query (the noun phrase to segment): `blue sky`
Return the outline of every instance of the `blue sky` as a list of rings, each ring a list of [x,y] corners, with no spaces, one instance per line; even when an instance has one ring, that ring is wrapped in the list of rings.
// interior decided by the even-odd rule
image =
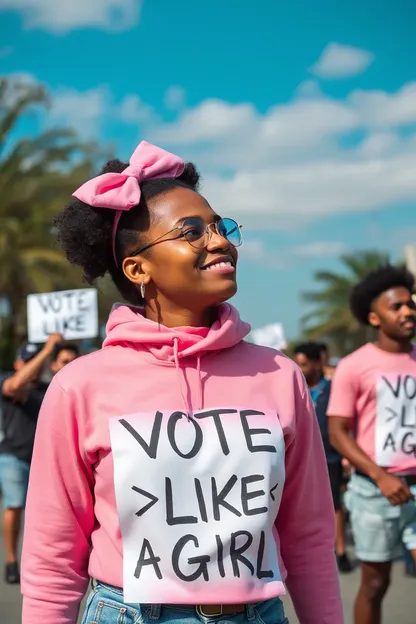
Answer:
[[[416,40],[414,36],[416,5],[410,0],[363,0],[340,4],[329,0],[280,2],[272,1],[212,0],[208,3],[185,0],[74,0],[66,4],[53,0],[0,0],[0,73],[21,75],[21,79],[46,83],[53,99],[46,125],[71,124],[84,136],[112,145],[119,156],[126,159],[140,139],[151,140],[196,162],[204,178],[203,192],[221,214],[233,216],[244,224],[245,244],[240,257],[238,305],[244,317],[256,327],[281,320],[289,337],[297,336],[299,317],[305,312],[299,293],[314,287],[313,272],[320,269],[340,270],[339,254],[369,248],[389,251],[394,259],[401,256],[405,244],[416,242]]]

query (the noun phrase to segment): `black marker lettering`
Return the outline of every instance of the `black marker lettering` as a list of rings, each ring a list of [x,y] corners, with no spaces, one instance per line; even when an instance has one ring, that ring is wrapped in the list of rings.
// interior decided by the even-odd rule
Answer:
[[[413,376],[407,375],[406,375],[404,379],[404,386],[406,397],[409,399],[414,399],[416,396],[416,380]]]
[[[206,506],[203,492],[201,484],[199,479],[195,478],[194,480],[196,493],[201,519],[204,522],[208,522],[208,519]]]
[[[404,428],[416,428],[416,412],[415,407],[413,404],[410,409],[406,410],[406,405],[402,405],[401,410],[401,426]],[[408,417],[410,412],[410,418]]]
[[[392,433],[389,433],[386,439],[383,447],[383,451],[387,450],[387,449],[390,445],[394,453],[395,451],[396,453],[396,443]]]
[[[271,430],[260,428],[262,429],[251,429],[247,420],[248,416],[262,416],[266,415],[262,412],[253,410],[244,410],[240,412],[240,416],[243,430],[245,437],[248,450],[253,453],[256,452],[266,452],[277,453],[276,447],[268,445],[253,446],[252,436],[256,435],[265,434],[271,434]]]
[[[72,312],[73,307],[72,305],[74,292],[67,292],[63,294],[63,296],[66,300],[67,302],[67,306],[68,310]]]
[[[238,480],[236,475],[232,475],[225,485],[222,490],[218,494],[216,481],[214,477],[211,478],[212,492],[212,498],[214,519],[217,521],[220,521],[220,506],[221,506],[227,509],[236,516],[240,517],[242,516],[241,512],[224,500]]]
[[[174,516],[173,503],[172,483],[170,478],[166,477],[165,480],[166,506],[166,521],[168,526],[172,526],[182,524],[193,524],[198,522],[198,519],[194,516]]]
[[[388,386],[395,397],[398,398],[400,392],[401,384],[401,377],[400,374],[397,378],[396,387],[394,388],[393,386],[385,376],[382,376],[382,378],[387,385]]]
[[[257,579],[268,578],[274,578],[273,570],[262,570],[263,559],[264,555],[265,545],[265,535],[264,531],[261,531],[260,538],[257,561],[256,573]]]
[[[192,542],[199,549],[199,543],[197,538],[193,534],[188,534],[179,539],[172,552],[172,567],[177,577],[181,580],[187,582],[191,582],[196,580],[202,576],[206,582],[209,580],[208,569],[207,564],[210,560],[209,555],[202,555],[190,558],[187,561],[188,565],[199,564],[199,566],[193,574],[186,575],[180,570],[179,563],[179,559],[183,549],[188,542]]]
[[[143,539],[143,542],[139,557],[134,575],[139,580],[143,567],[148,565],[152,565],[154,569],[156,575],[159,580],[162,580],[162,574],[158,564],[161,560],[161,558],[156,556],[155,555],[150,543],[147,539]],[[146,553],[150,556],[146,558]]]
[[[122,426],[126,428],[128,432],[132,435],[146,453],[151,459],[155,459],[157,455],[157,452],[160,434],[163,415],[162,413],[158,411],[155,416],[150,441],[149,445],[146,442],[137,431],[133,428],[131,424],[124,419],[120,419],[119,421]]]
[[[228,455],[230,451],[227,441],[222,423],[220,416],[227,414],[234,414],[238,411],[234,409],[218,409],[216,410],[211,410],[202,412],[195,414],[195,418],[201,419],[205,418],[212,417],[217,431],[219,441],[224,455]]]
[[[231,534],[230,549],[230,557],[233,569],[234,577],[240,578],[240,571],[238,563],[239,562],[245,565],[250,571],[252,576],[254,575],[254,567],[250,561],[242,554],[250,547],[253,541],[253,536],[247,531],[242,530]],[[237,538],[241,536],[247,537],[245,541],[241,546],[237,547],[236,544]]]
[[[158,497],[157,497],[150,493],[136,486],[132,486],[132,489],[136,492],[150,499],[150,502],[148,503],[138,511],[134,514],[139,517],[141,516],[153,506],[159,500]]]
[[[77,306],[79,312],[87,312],[89,308],[88,309],[88,305],[85,304],[84,298],[86,294],[85,290],[80,292],[78,294]]]
[[[188,423],[193,425],[195,430],[195,438],[193,446],[189,452],[185,454],[180,451],[176,443],[175,436],[176,426],[179,420],[180,420],[187,415],[182,412],[173,412],[168,421],[167,432],[168,438],[172,448],[176,454],[185,459],[189,459],[195,457],[199,452],[202,446],[203,438],[202,430],[199,424],[194,419],[189,419]]]
[[[274,491],[275,491],[279,484],[280,483],[276,483],[276,485],[271,488],[270,491],[270,495],[273,501],[277,500],[276,499],[274,495]]]
[[[42,296],[38,296],[37,299],[38,302],[42,309],[44,313],[47,313],[49,309],[47,303],[45,303]]]
[[[407,455],[412,455],[416,458],[416,441],[414,432],[409,432],[404,435],[402,440],[401,447],[402,451]]]
[[[56,313],[60,312],[62,308],[62,299],[60,295],[49,295],[48,300],[48,304],[50,308],[51,309]]]
[[[224,549],[222,541],[220,537],[217,533],[216,537],[217,549],[217,556],[219,575],[220,573],[221,578],[225,578],[225,570],[224,566],[223,553]]]
[[[250,509],[249,510],[248,501],[261,496],[265,496],[265,490],[258,490],[251,492],[248,491],[248,485],[255,482],[264,481],[264,475],[251,475],[246,477],[242,477],[241,482],[241,497],[243,513],[247,516],[259,515],[267,512],[268,508],[263,506],[258,508]]]

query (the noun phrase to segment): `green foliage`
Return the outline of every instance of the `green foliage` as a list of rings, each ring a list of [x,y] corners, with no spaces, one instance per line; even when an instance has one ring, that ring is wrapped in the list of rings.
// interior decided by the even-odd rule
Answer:
[[[304,333],[309,339],[324,340],[332,344],[335,352],[339,355],[343,355],[357,348],[373,338],[373,329],[360,326],[351,313],[349,306],[349,297],[352,286],[359,281],[370,271],[389,261],[388,255],[375,251],[364,251],[342,256],[341,260],[344,266],[344,271],[340,274],[329,271],[319,271],[314,274],[314,279],[320,289],[303,293],[302,298],[304,302],[311,305],[311,311],[303,316],[302,323]]]
[[[30,113],[44,109],[47,105],[47,95],[42,87],[25,83],[17,83],[8,79],[0,79],[0,284],[0,294],[8,299],[11,307],[13,320],[12,331],[0,338],[0,349],[5,353],[13,352],[8,343],[23,339],[26,329],[26,296],[30,293],[81,287],[80,271],[68,263],[56,244],[52,224],[53,217],[67,201],[73,191],[96,171],[96,158],[103,155],[94,144],[87,144],[81,141],[73,130],[65,128],[55,128],[46,130],[34,138],[23,137],[15,139],[14,131],[19,121]],[[103,300],[100,307],[108,309],[108,302]]]

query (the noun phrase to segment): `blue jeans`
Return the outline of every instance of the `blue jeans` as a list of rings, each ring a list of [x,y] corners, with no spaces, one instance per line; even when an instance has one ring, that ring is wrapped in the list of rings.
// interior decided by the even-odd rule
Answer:
[[[23,508],[25,505],[28,485],[30,465],[14,456],[5,454],[0,454],[0,487],[3,497],[3,506],[5,509],[14,508]]]
[[[245,612],[230,616],[222,616],[206,618],[199,615],[194,605],[166,605],[124,604],[122,590],[93,580],[93,587],[88,598],[82,624],[198,624],[210,622],[218,622],[222,624],[279,624],[289,624],[284,612],[283,604],[279,598],[275,598],[253,605],[247,605]]]

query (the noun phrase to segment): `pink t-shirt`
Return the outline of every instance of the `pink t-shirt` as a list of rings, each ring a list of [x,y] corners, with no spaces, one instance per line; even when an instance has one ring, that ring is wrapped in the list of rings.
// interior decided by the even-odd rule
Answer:
[[[356,439],[358,444],[376,464],[387,469],[390,473],[409,474],[416,474],[416,347],[410,353],[395,354],[384,351],[373,344],[368,343],[342,360],[335,371],[327,415],[354,418]]]

